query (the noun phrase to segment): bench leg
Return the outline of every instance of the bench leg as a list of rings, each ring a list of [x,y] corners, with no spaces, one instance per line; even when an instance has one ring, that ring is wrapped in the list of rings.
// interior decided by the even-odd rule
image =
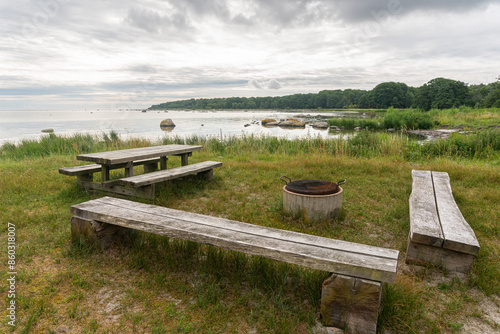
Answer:
[[[382,289],[382,283],[343,275],[333,274],[323,282],[320,311],[323,325],[328,326],[336,327],[344,330],[348,333],[376,333],[377,321],[379,312]]]
[[[455,272],[468,273],[471,269],[475,257],[476,256],[447,249],[440,247],[421,244],[412,241],[409,235],[405,262],[412,264],[423,265],[430,264],[444,269],[451,272]]]
[[[90,184],[93,180],[93,173],[91,173],[87,174],[77,175],[77,183],[80,187],[84,188],[88,188],[89,182]]]
[[[120,244],[129,241],[131,236],[134,231],[124,227],[102,223],[93,220],[89,220],[81,217],[73,216],[71,219],[71,242],[78,243],[84,242],[100,249],[104,249],[108,248],[114,244]]]
[[[198,173],[198,177],[209,181],[213,180],[213,169],[210,169],[210,170]]]
[[[167,164],[168,158],[165,156],[161,157],[160,158],[160,169],[163,170],[167,169]]]

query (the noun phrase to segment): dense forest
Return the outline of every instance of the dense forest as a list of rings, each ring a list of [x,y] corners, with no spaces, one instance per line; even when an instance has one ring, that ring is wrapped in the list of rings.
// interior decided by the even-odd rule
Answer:
[[[424,110],[449,108],[463,105],[467,106],[484,108],[495,107],[500,108],[500,76],[497,81],[489,84],[469,85],[459,81],[442,78],[435,78],[420,87],[415,88],[399,82],[385,82],[379,84],[371,90],[358,90],[354,89],[336,90],[324,90],[317,93],[299,94],[277,97],[242,97],[193,99],[169,102],[151,106],[149,109],[344,109],[349,108],[372,109],[385,109],[390,107],[399,108],[416,108]]]

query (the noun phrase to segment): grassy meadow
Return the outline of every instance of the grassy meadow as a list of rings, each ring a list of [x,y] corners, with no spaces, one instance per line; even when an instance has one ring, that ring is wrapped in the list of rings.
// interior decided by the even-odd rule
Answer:
[[[352,140],[311,138],[291,141],[277,138],[255,137],[232,138],[225,141],[195,137],[188,139],[185,143],[204,145],[203,151],[193,153],[190,162],[213,160],[223,162],[223,167],[214,171],[214,180],[209,182],[191,178],[173,181],[159,186],[155,199],[143,202],[261,225],[400,250],[398,276],[395,284],[385,284],[378,328],[380,333],[492,333],[500,330],[500,129],[495,128],[424,143],[412,141],[402,134],[364,131]],[[104,251],[95,250],[84,244],[72,244],[70,240],[70,205],[101,197],[103,193],[90,193],[78,188],[75,178],[59,174],[58,168],[83,164],[74,157],[82,153],[185,142],[179,139],[152,142],[144,139],[120,140],[114,132],[98,137],[80,135],[64,138],[51,134],[41,140],[3,145],[0,149],[0,226],[1,262],[7,264],[8,223],[15,225],[16,241],[16,327],[9,326],[7,316],[8,270],[0,271],[0,290],[4,306],[1,310],[3,332],[32,333],[305,333],[316,332],[321,286],[328,273],[202,245],[137,232],[130,244]],[[411,169],[444,171],[449,173],[455,199],[464,216],[477,235],[481,248],[470,275],[460,275],[444,272],[438,268],[409,266],[404,263],[409,227],[408,201],[411,191]],[[337,220],[314,223],[282,214],[282,174],[294,179],[311,178],[335,181],[345,179],[342,215]],[[169,168],[180,165],[180,158],[170,157]],[[479,124],[491,121],[479,113]],[[119,177],[122,171],[112,171],[112,177]],[[440,123],[444,124],[448,116],[443,113]]]

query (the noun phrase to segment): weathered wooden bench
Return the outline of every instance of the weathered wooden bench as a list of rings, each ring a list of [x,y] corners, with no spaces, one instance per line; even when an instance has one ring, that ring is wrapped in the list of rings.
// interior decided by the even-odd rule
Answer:
[[[460,272],[467,272],[471,269],[474,258],[478,254],[480,247],[474,232],[462,215],[453,197],[448,173],[438,172],[412,170],[412,193],[409,201],[410,217],[410,230],[406,255],[406,263],[429,264],[439,266],[449,271]]]
[[[86,182],[92,181],[94,173],[102,172],[102,165],[98,164],[88,164],[90,165],[85,165],[69,167],[64,167],[59,169],[59,173],[64,175],[73,176],[77,176],[77,182],[81,185]],[[147,159],[135,161],[131,164],[134,166],[144,165],[145,173],[157,169],[158,162],[160,162],[160,158],[156,158],[154,159]],[[128,163],[114,164],[111,169],[118,169],[130,167]]]
[[[354,333],[375,333],[382,291],[382,282],[395,283],[399,251],[343,241],[255,225],[236,221],[108,197],[104,197],[72,206],[70,212],[74,215],[71,221],[73,241],[89,239],[103,248],[127,230],[133,229],[196,242],[299,265],[334,273],[323,283],[321,303],[322,320],[325,325],[338,327]]]

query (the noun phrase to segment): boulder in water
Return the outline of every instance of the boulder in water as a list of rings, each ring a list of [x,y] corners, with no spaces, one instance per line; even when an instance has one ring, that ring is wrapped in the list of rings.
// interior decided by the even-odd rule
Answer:
[[[170,120],[169,118],[164,120],[160,123],[160,127],[174,127],[176,126],[171,119]]]

